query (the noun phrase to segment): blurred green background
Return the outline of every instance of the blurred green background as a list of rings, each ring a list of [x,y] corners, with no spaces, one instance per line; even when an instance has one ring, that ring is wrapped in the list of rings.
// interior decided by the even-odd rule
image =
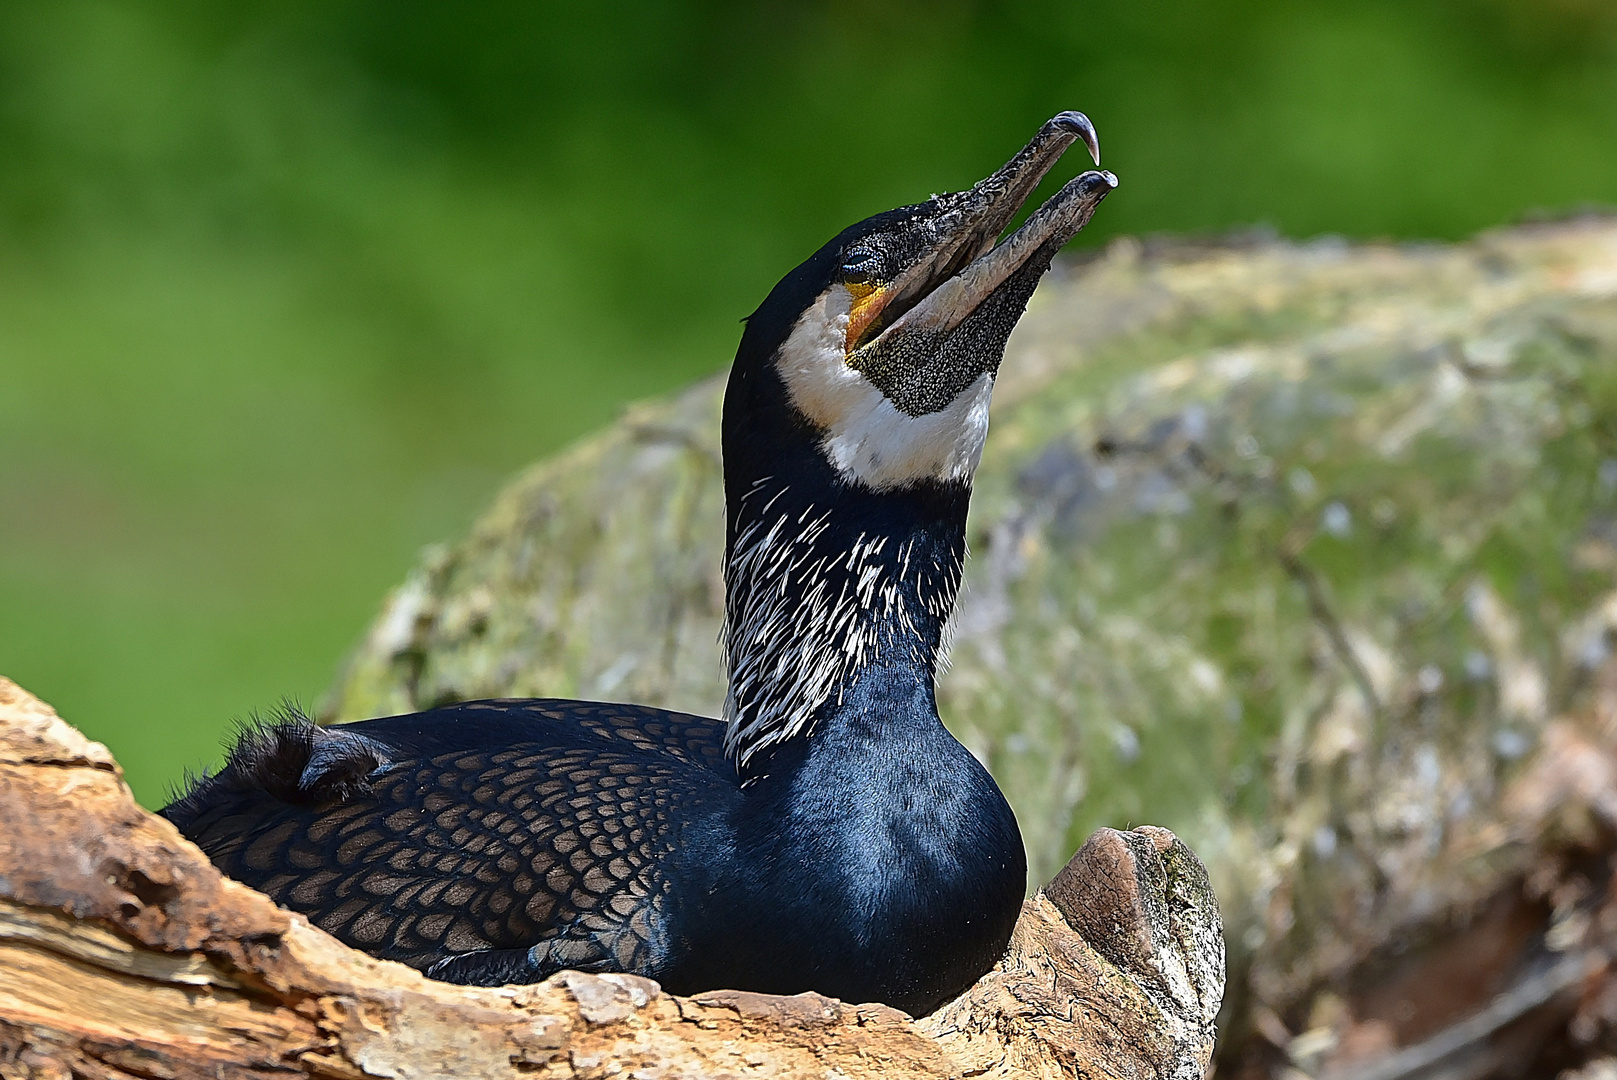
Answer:
[[[232,719],[290,696],[312,703],[422,543],[456,534],[511,471],[610,419],[625,400],[669,390],[726,363],[743,317],[790,266],[852,220],[980,177],[1060,108],[1088,111],[1122,185],[1078,246],[1116,235],[1268,224],[1286,234],[1451,239],[1537,211],[1617,202],[1617,5],[1605,0],[1108,0],[1084,3],[630,3],[80,2],[0,3],[0,668],[114,749],[143,801],[158,805],[182,768],[208,762]]]

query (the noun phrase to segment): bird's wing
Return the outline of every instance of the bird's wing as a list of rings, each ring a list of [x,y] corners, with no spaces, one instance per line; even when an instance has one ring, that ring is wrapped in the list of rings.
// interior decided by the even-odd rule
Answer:
[[[354,793],[317,805],[296,805],[221,774],[218,795],[206,799],[206,782],[187,799],[201,802],[181,827],[225,872],[260,890],[353,946],[461,981],[484,981],[460,956],[530,949],[536,978],[565,966],[646,972],[659,952],[658,913],[668,883],[661,871],[683,824],[712,802],[736,797],[735,782],[709,766],[722,731],[716,723],[655,710],[577,703],[532,703],[569,716],[526,728],[536,737],[513,742],[485,738],[477,745],[411,756],[412,745],[427,747],[431,737],[403,738],[388,720],[352,726],[370,753],[387,758]],[[313,757],[340,729],[315,729]],[[341,771],[341,758],[327,752],[325,766]],[[433,732],[415,716],[416,731]]]

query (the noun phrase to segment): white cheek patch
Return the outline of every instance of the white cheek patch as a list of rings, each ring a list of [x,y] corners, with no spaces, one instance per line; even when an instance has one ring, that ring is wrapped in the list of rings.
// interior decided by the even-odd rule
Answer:
[[[843,476],[880,491],[921,479],[970,481],[978,464],[988,429],[988,409],[993,382],[985,372],[941,411],[914,418],[899,410],[857,372],[851,372],[869,391],[828,431],[821,448]]]
[[[795,407],[826,433],[820,447],[843,478],[879,492],[923,479],[969,481],[978,465],[987,432],[993,376],[983,373],[942,410],[915,418],[899,410],[864,375],[846,365],[845,343],[851,300],[846,290],[835,284],[804,312],[778,354],[777,365]]]

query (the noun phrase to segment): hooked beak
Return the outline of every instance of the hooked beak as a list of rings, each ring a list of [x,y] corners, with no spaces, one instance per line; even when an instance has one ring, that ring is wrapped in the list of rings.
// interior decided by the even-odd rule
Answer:
[[[1012,277],[1025,268],[1035,268],[1040,276],[1058,251],[1087,224],[1101,201],[1118,183],[1113,173],[1090,170],[1073,179],[1043,205],[1013,234],[955,274],[946,278],[872,340],[866,347],[878,345],[889,335],[899,336],[925,330],[938,335],[953,330],[972,315]]]
[[[1050,257],[1087,224],[1097,205],[1118,182],[1109,171],[1089,171],[1072,180],[1036,211],[1016,232],[995,246],[1001,233],[1067,148],[1081,140],[1097,166],[1101,160],[1094,126],[1083,113],[1068,111],[1053,117],[1008,163],[964,192],[938,197],[937,227],[940,239],[879,294],[857,305],[851,316],[846,338],[850,359],[903,326],[944,330],[960,323],[1017,270],[1032,262],[1036,253],[1048,251]]]

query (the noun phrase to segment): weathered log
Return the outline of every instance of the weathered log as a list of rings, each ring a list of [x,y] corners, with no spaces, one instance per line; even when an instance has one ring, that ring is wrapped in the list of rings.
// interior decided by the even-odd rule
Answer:
[[[1224,909],[1233,975],[1221,1069],[1326,1071],[1471,1056],[1467,1075],[1509,1074],[1505,1044],[1542,1019],[1536,1068],[1597,1054],[1610,1029],[1564,988],[1510,1020],[1505,1015],[1546,989],[1539,963],[1569,934],[1545,897],[1606,889],[1612,794],[1589,786],[1617,739],[1617,714],[1602,696],[1617,636],[1617,221],[1590,218],[1497,231],[1462,245],[1120,242],[1089,262],[1059,265],[1041,288],[1008,349],[970,524],[971,547],[952,666],[939,683],[943,718],[1000,779],[1021,821],[1036,882],[1049,878],[1081,838],[1105,823],[1163,821],[1202,854]],[[722,700],[718,382],[630,411],[618,425],[515,480],[465,541],[433,550],[388,602],[330,700],[328,715],[349,718],[505,693],[621,698],[711,713]],[[1533,785],[1552,809],[1525,812]]]
[[[884,1005],[845,1003],[810,993],[787,998],[731,990],[674,998],[640,977],[567,972],[535,986],[482,989],[452,986],[349,949],[267,898],[222,876],[174,827],[135,804],[112,757],[11,682],[0,678],[0,1077],[10,1080],[76,1077],[247,1078],[609,1077],[1036,1077],[1195,1078],[1206,1072],[1223,984],[1223,946],[1216,903],[1199,861],[1167,830],[1105,831],[1094,836],[1050,887],[1027,902],[1007,957],[964,996],[919,1021]]]

